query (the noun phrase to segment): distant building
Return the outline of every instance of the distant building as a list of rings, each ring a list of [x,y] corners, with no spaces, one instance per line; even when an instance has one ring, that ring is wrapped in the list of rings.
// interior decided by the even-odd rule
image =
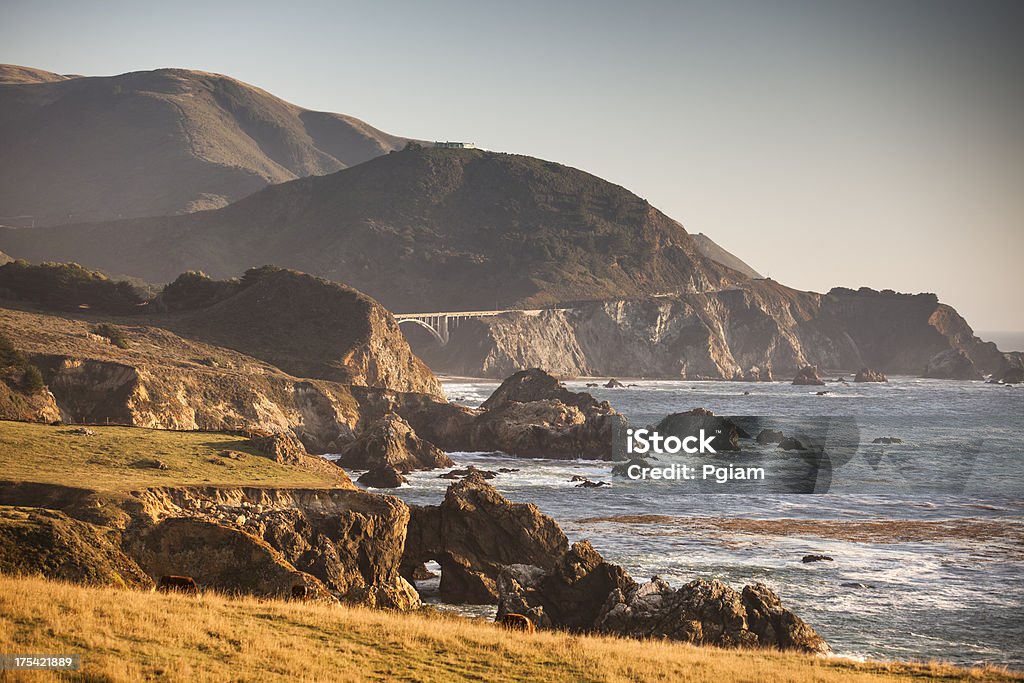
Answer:
[[[433,145],[435,148],[458,149],[475,149],[475,144],[471,142],[434,141]]]

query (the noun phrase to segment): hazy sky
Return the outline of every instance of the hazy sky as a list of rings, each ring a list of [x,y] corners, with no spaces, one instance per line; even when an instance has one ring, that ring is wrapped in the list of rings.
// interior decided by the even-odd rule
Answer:
[[[485,148],[533,155],[578,167],[633,190],[695,232],[704,232],[761,271],[791,286],[823,292],[835,285],[933,291],[960,310],[976,329],[1024,329],[1021,292],[1024,251],[1024,2],[901,0],[698,2],[273,2],[61,2],[0,0],[0,60],[65,73],[100,75],[171,66],[227,73],[305,107],[349,113],[396,134],[431,139],[470,140]]]

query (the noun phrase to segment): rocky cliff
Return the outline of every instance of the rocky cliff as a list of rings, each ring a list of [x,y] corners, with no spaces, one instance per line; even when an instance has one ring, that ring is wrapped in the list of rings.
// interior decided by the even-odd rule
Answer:
[[[830,370],[856,371],[867,366],[889,374],[923,375],[931,357],[950,349],[962,350],[978,374],[1001,373],[1022,363],[1021,354],[1003,354],[992,344],[979,340],[963,318],[931,294],[909,295],[886,291],[835,289],[826,294],[801,292],[768,280],[747,282],[720,291],[584,304],[565,310],[549,310],[538,316],[515,313],[476,319],[455,329],[447,346],[440,348],[427,342],[417,344],[418,353],[436,370],[461,374],[502,377],[521,368],[540,367],[562,376],[607,375],[701,379],[758,379],[790,377],[803,366],[813,365]]]

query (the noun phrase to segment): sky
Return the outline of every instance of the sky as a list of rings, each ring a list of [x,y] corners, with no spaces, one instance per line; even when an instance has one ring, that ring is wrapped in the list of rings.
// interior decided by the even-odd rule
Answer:
[[[976,330],[1024,330],[1021,290],[1024,249],[1024,2],[920,0],[719,0],[704,2],[532,2],[195,2],[71,2],[0,0],[0,61],[65,73],[105,75],[163,67],[191,68],[227,74],[307,108],[348,113],[391,133],[425,139],[473,141],[482,148],[532,155],[580,168],[636,192],[695,233],[701,231],[763,273],[791,286],[820,292],[839,286],[934,292],[964,315]]]

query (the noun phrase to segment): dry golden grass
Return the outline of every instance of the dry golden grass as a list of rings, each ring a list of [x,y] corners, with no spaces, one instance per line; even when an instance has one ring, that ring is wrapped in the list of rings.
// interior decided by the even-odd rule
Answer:
[[[76,586],[38,579],[0,576],[0,653],[81,653],[84,680],[132,681],[157,678],[169,681],[262,681],[285,680],[336,681],[647,681],[779,681],[1022,680],[1002,670],[959,669],[939,664],[864,663],[766,651],[729,651],[662,642],[644,642],[546,632],[529,635],[505,630],[488,623],[427,614],[404,615],[356,608],[205,595],[199,598]],[[53,674],[7,675],[16,680],[37,680]]]
[[[0,481],[33,482],[117,492],[153,486],[206,485],[229,486],[334,487],[339,481],[318,473],[279,464],[255,452],[247,440],[237,436],[206,432],[184,432],[124,427],[89,427],[96,435],[85,436],[72,433],[73,427],[0,421]],[[146,467],[146,463],[157,459],[169,467],[165,470]],[[219,456],[222,451],[233,451],[244,454],[238,460]]]

